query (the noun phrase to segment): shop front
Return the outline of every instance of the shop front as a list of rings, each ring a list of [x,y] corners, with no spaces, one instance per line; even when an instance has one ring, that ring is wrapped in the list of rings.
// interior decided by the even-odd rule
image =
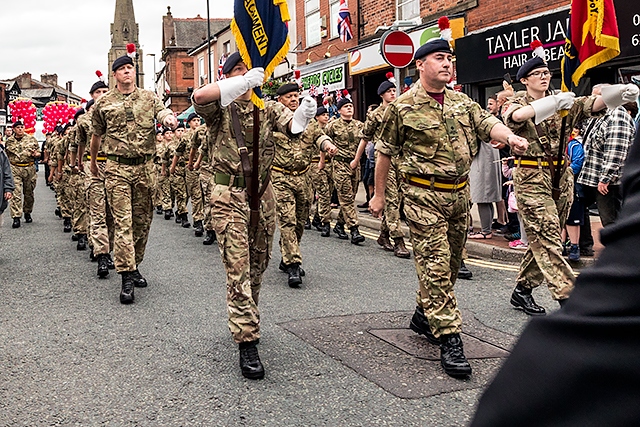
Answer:
[[[329,93],[335,100],[337,95],[336,92],[342,92],[345,88],[349,91],[355,103],[358,94],[352,84],[352,80],[348,74],[348,69],[347,65],[348,57],[346,53],[337,56],[324,59],[306,64],[299,67],[303,96],[312,95],[321,103],[324,95]]]

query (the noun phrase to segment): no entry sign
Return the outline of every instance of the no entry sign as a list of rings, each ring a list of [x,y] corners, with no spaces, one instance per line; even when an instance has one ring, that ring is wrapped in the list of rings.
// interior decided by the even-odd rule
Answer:
[[[385,33],[382,37],[380,43],[380,50],[383,58],[388,64],[396,68],[403,68],[410,64],[413,59],[414,49],[413,43],[410,36],[403,31],[396,30]]]

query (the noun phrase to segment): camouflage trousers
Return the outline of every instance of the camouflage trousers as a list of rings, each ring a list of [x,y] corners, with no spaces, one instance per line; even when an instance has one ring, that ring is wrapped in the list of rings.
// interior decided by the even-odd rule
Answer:
[[[275,229],[275,201],[270,183],[263,195],[260,208],[260,221],[256,227],[249,227],[250,211],[246,192],[244,188],[233,187],[217,184],[211,189],[211,215],[227,277],[227,295],[228,325],[235,343],[255,341],[260,337],[260,318],[258,303],[263,274],[267,267],[270,257]]]
[[[34,166],[28,166],[24,167],[11,165],[11,171],[13,176],[15,188],[13,192],[13,196],[10,202],[10,210],[12,218],[18,218],[22,217],[23,213],[32,213],[34,204],[34,187],[35,189],[34,177],[36,174]]]
[[[63,218],[72,218],[72,205],[70,196],[71,194],[70,186],[71,172],[67,167],[63,167],[63,170],[60,178],[56,184],[56,193],[58,204],[60,208],[61,212]]]
[[[113,217],[115,225],[114,236],[114,261],[117,273],[134,271],[143,260],[150,227],[153,216],[152,195],[155,179],[153,164],[149,162],[139,165],[126,165],[108,160],[105,169],[105,183],[107,198]]]
[[[176,212],[179,214],[188,213],[187,206],[188,198],[186,182],[186,168],[183,166],[176,166],[174,173],[170,175],[170,184],[175,196],[176,206]]]
[[[173,190],[172,180],[172,176],[164,176],[162,181],[160,182],[160,186],[162,197],[162,209],[166,211],[167,210],[172,210],[175,203],[175,194]]]
[[[337,161],[333,160],[332,174],[333,182],[337,192],[340,205],[340,212],[338,222],[344,221],[348,229],[354,226],[358,226],[358,216],[354,205],[359,183],[359,166],[355,170],[351,169],[350,164],[346,162]]]
[[[99,172],[97,177],[93,177],[91,173],[87,173],[85,179],[85,187],[87,200],[89,211],[89,245],[92,247],[94,255],[107,254],[113,250],[114,244],[114,219],[108,204],[105,183],[105,174],[106,162],[97,162]],[[90,162],[85,162],[85,171],[90,171]]]
[[[88,210],[86,190],[86,176],[84,172],[78,172],[76,173],[71,173],[69,179],[69,185],[68,189],[69,193],[69,200],[71,204],[73,233],[78,234],[88,234]],[[89,169],[85,170],[90,174]]]
[[[331,195],[333,191],[332,169],[331,162],[326,162],[323,170],[319,170],[316,163],[312,163],[309,172],[309,176],[317,199],[316,208],[314,212],[318,214],[322,223],[329,223],[331,220]]]
[[[153,205],[162,207],[163,203],[163,195],[162,186],[164,181],[166,177],[161,174],[161,164],[154,164],[154,168],[156,177],[156,185],[154,186],[153,201]]]
[[[189,170],[188,168],[185,168],[185,181],[187,194],[191,201],[192,209],[192,216],[194,221],[202,221],[204,218],[203,196],[198,171]]]
[[[199,170],[199,177],[203,195],[204,205],[203,209],[204,223],[204,229],[208,231],[214,230],[211,213],[211,206],[210,202],[211,198],[211,192],[214,185],[213,178],[213,174],[212,170],[205,166],[201,166]]]
[[[468,186],[455,193],[438,192],[420,188],[403,183],[401,187],[405,198],[405,211],[410,231],[411,242],[413,246],[415,264],[419,282],[419,289],[417,293],[417,305],[422,307],[430,325],[432,331],[436,337],[447,334],[460,333],[462,321],[454,291],[454,287],[461,262],[463,248],[466,242],[468,218],[470,206],[470,196]]]
[[[382,219],[380,232],[388,232],[392,239],[404,237],[404,234],[401,228],[402,224],[401,221],[400,208],[402,200],[402,193],[400,189],[402,179],[398,167],[399,160],[393,158],[386,183],[384,215]]]
[[[272,178],[273,190],[275,195],[278,220],[280,232],[280,248],[283,262],[288,265],[302,262],[302,258],[300,250],[300,243],[304,230],[304,226],[309,216],[309,211],[311,203],[310,182],[307,174],[296,176],[288,175],[276,171],[272,171]]]
[[[573,288],[575,276],[571,267],[562,255],[561,238],[561,230],[564,229],[570,206],[573,201],[573,175],[570,169],[566,169],[562,177],[560,185],[562,193],[558,201],[554,201],[552,197],[552,184],[550,172],[544,169],[533,169],[517,167],[513,173],[514,186],[518,207],[529,243],[528,248],[521,262],[519,274],[516,280],[517,284],[529,289],[537,287],[545,280],[553,298],[557,300],[568,298]]]

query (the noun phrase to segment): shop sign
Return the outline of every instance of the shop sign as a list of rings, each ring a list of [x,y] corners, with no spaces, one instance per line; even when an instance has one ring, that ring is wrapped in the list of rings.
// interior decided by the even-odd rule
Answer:
[[[310,89],[313,85],[319,94],[322,94],[325,88],[330,92],[346,88],[345,64],[339,65],[301,76],[303,91],[302,93],[305,97]]]
[[[621,52],[620,57],[636,57],[640,56],[640,2],[618,0],[614,2],[619,30]]]

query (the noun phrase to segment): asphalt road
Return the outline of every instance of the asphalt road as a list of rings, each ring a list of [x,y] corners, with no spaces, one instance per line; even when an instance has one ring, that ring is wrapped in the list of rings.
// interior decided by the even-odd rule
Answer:
[[[304,267],[307,273],[301,289],[289,289],[285,275],[277,269],[280,258],[277,239],[261,293],[262,338],[259,350],[268,375],[261,381],[246,381],[239,373],[237,349],[226,326],[225,278],[217,246],[205,247],[193,233],[155,214],[145,260],[140,269],[149,282],[147,289],[136,289],[136,303],[127,307],[119,303],[120,277],[112,272],[107,280],[98,280],[95,274],[96,264],[88,262],[88,252],[77,252],[69,234],[62,233],[62,221],[54,216],[54,195],[45,185],[40,172],[33,223],[14,230],[7,211],[0,236],[0,426],[131,426],[457,426],[467,424],[489,375],[463,390],[417,399],[398,398],[342,362],[288,331],[285,325],[310,324],[332,317],[392,313],[409,316],[415,306],[416,277],[413,262],[399,259],[380,249],[372,238],[359,247],[335,238],[321,238],[316,231],[307,231],[303,239]],[[515,276],[514,267],[469,260],[475,278],[456,284],[459,306],[485,326],[517,337],[528,320],[527,315],[512,309],[508,302]],[[537,301],[548,308],[557,308],[544,288],[535,292]],[[362,358],[375,357],[373,353],[363,352]]]

